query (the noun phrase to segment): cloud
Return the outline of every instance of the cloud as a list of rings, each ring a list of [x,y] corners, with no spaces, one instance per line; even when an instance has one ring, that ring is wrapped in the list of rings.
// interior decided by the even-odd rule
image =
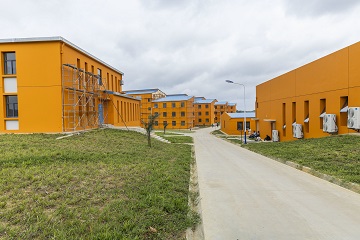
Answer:
[[[290,14],[294,14],[300,17],[304,16],[317,17],[324,15],[331,14],[340,14],[344,12],[349,11],[358,6],[360,3],[358,0],[340,0],[342,1],[334,0],[325,0],[327,1],[319,0],[285,0],[286,9]]]

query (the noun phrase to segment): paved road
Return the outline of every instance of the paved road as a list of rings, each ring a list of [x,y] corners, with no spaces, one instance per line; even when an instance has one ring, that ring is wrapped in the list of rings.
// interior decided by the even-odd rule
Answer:
[[[245,239],[288,240],[298,239],[305,240],[313,239],[360,240],[360,195],[275,161],[251,152],[217,138],[208,133],[214,129],[209,128],[199,130],[193,135],[194,137],[201,203],[205,240],[212,240],[223,239],[228,240],[237,239],[241,240]]]

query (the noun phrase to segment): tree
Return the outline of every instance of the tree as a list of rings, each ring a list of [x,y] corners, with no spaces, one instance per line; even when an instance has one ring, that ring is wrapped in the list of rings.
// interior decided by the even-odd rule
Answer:
[[[148,118],[148,122],[144,122],[142,119],[141,122],[143,123],[144,127],[144,128],[146,131],[147,138],[148,142],[148,146],[151,147],[151,132],[153,129],[153,127],[155,123],[155,119],[160,115],[156,114],[153,114],[155,115],[150,114]]]
[[[165,123],[164,124],[164,133],[165,135],[166,126],[167,128],[168,124],[167,122]]]

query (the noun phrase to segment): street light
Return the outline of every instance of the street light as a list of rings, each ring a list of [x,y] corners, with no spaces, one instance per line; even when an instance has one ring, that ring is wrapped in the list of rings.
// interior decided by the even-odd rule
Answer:
[[[230,80],[224,80],[228,83],[235,84],[243,86],[244,90],[244,122],[243,126],[244,132],[244,144],[248,143],[246,141],[246,112],[245,97],[245,85],[243,84],[234,82]]]

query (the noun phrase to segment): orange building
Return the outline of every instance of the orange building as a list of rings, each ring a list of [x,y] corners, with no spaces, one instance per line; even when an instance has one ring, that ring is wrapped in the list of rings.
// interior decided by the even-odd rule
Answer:
[[[215,102],[215,117],[214,121],[216,122],[220,122],[220,118],[223,113],[226,112],[231,113],[235,113],[236,111],[236,104],[232,103],[229,103],[226,101]]]
[[[244,135],[244,118],[246,115],[246,124],[247,134],[248,134],[250,130],[252,132],[257,131],[255,117],[255,112],[250,112],[242,113],[230,113],[224,112],[221,116],[221,131],[229,135]]]
[[[203,97],[197,97],[194,102],[195,118],[195,125],[198,126],[210,126],[216,122],[214,122],[215,116],[215,104],[217,100],[215,99],[206,99]]]
[[[153,114],[158,114],[159,116],[155,122],[155,129],[163,129],[166,124],[168,129],[189,129],[193,128],[195,124],[194,107],[194,96],[188,96],[185,94],[176,94],[174,95],[167,95],[166,97],[157,99],[152,102]]]
[[[267,134],[271,136],[274,129],[278,134],[281,141],[285,141],[300,138],[315,138],[327,136],[331,134],[342,134],[353,133],[360,130],[359,112],[360,100],[360,42],[352,45],[268,81],[261,84],[256,87],[256,115],[259,120],[259,127],[262,134]]]
[[[153,101],[160,98],[166,97],[165,93],[158,89],[144,89],[140,90],[132,90],[124,91],[124,93],[130,96],[141,99],[140,112],[141,116],[140,117],[141,122],[147,122],[148,120],[149,115],[152,114],[153,109],[152,108],[152,101]]]
[[[123,82],[123,73],[61,37],[50,37],[46,38],[0,39],[0,74],[1,78],[0,87],[0,132],[10,133],[57,132],[68,132],[96,128],[103,124],[112,124],[118,126],[140,126],[140,100],[121,94]]]

